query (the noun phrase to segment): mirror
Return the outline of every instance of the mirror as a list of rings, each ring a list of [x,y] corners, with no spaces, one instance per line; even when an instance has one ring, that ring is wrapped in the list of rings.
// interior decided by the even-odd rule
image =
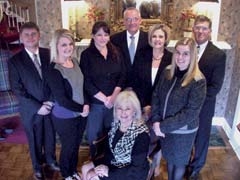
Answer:
[[[142,18],[141,30],[148,31],[149,27],[154,24],[160,23],[164,23],[171,27],[172,7],[172,0],[111,0],[110,11],[110,23],[113,34],[114,33],[124,30],[125,28],[123,24],[123,13],[126,8],[131,7],[136,7],[140,11]]]

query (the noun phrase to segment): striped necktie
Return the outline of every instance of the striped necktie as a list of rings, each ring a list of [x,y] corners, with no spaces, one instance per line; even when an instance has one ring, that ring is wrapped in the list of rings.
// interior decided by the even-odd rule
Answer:
[[[39,62],[37,54],[33,54],[33,61],[36,68],[41,78],[42,78],[42,75],[41,66]]]

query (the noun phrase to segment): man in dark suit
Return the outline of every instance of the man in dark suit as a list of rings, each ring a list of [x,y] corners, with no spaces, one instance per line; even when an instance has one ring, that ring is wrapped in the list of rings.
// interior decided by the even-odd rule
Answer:
[[[190,172],[190,179],[195,180],[199,178],[199,172],[203,167],[206,161],[209,143],[210,134],[212,121],[214,114],[216,98],[217,93],[219,92],[222,86],[224,78],[225,71],[225,67],[226,55],[223,51],[218,48],[209,40],[211,35],[211,28],[212,24],[211,20],[207,17],[202,15],[196,17],[193,29],[193,33],[197,44],[197,48],[199,49],[198,57],[199,61],[199,66],[206,79],[207,83],[207,95],[204,103],[200,113],[199,122],[199,127],[195,141],[193,158],[190,162],[189,166]]]
[[[135,81],[132,78],[132,71],[134,67],[134,63],[136,60],[136,54],[138,54],[141,50],[141,49],[145,48],[149,46],[148,41],[148,33],[140,30],[141,18],[140,12],[134,7],[128,7],[124,12],[124,24],[126,28],[127,29],[123,31],[115,34],[111,36],[111,42],[118,47],[122,52],[123,56],[123,60],[124,58],[127,69],[127,87],[132,87],[132,83]],[[130,46],[131,48],[132,40],[134,45],[133,51],[132,58],[131,57]]]
[[[28,139],[30,154],[34,172],[34,179],[43,179],[42,168],[43,163],[46,163],[51,169],[59,171],[59,168],[56,163],[55,150],[55,132],[52,125],[52,121],[49,114],[50,114],[53,104],[50,100],[50,91],[46,83],[46,74],[50,61],[50,53],[48,49],[43,48],[39,48],[40,32],[38,26],[32,22],[27,22],[21,26],[20,33],[20,39],[24,46],[24,49],[12,57],[9,61],[9,73],[11,86],[13,91],[18,98],[20,105],[20,112],[23,125]]]

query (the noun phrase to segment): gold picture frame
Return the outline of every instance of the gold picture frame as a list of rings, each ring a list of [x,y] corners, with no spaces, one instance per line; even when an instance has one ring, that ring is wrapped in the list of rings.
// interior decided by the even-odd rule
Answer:
[[[157,14],[153,12],[153,14],[147,15],[145,14],[143,18],[142,16],[142,20],[141,29],[145,31],[148,31],[149,27],[153,25],[154,24],[158,24],[163,23],[171,27],[172,19],[172,6],[172,0],[159,0],[161,1],[156,1],[162,4],[159,4],[159,14]],[[110,24],[112,31],[112,33],[115,33],[124,30],[123,21],[124,1],[125,0],[111,0],[110,9]],[[135,3],[134,6],[135,7],[142,7],[137,4],[139,2],[136,0],[134,1],[127,1],[130,2]],[[147,1],[138,1],[142,3],[145,2],[150,2],[148,3],[157,2],[155,1],[149,1],[145,0]]]

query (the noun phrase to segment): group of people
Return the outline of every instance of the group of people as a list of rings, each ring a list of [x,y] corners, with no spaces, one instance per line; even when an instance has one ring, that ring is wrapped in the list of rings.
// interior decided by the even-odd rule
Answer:
[[[30,21],[21,26],[20,39],[24,46],[23,50],[15,55],[9,60],[10,82],[13,90],[20,102],[20,112],[28,139],[35,179],[43,179],[42,165],[47,165],[52,169],[61,172],[63,178],[67,180],[77,179],[90,180],[121,180],[146,179],[149,171],[148,155],[151,144],[156,143],[160,144],[161,149],[156,156],[160,165],[161,154],[167,162],[168,180],[181,180],[187,171],[189,179],[198,179],[199,174],[206,161],[212,118],[214,114],[216,95],[219,91],[223,82],[226,57],[225,53],[212,44],[210,40],[211,32],[211,20],[202,14],[196,17],[193,29],[194,38],[182,38],[176,44],[173,52],[167,51],[168,33],[165,25],[156,24],[151,27],[148,33],[140,30],[141,18],[140,12],[136,8],[130,7],[124,11],[124,23],[126,30],[110,36],[110,29],[107,23],[103,21],[96,22],[92,28],[92,38],[89,47],[81,53],[80,62],[73,56],[75,46],[74,37],[68,29],[59,29],[54,32],[50,45],[50,50],[39,47],[40,34],[38,26]],[[85,129],[92,160],[82,166],[82,175],[79,174],[77,169],[79,148]],[[107,144],[103,158],[95,159],[96,147],[93,142],[107,134]],[[61,150],[58,167],[55,154],[55,143],[56,131],[61,143]],[[155,170],[155,175],[160,174],[158,165]]]

